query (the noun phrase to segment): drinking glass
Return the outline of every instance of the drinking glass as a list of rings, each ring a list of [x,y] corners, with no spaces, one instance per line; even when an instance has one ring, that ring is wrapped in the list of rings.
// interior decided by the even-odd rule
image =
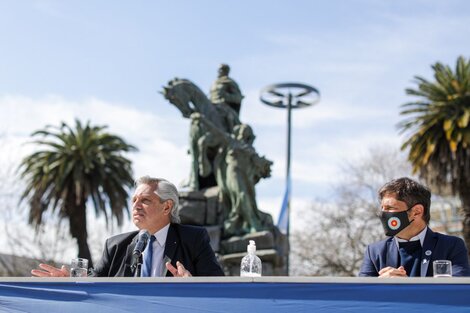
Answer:
[[[88,260],[84,258],[75,258],[71,260],[70,277],[87,277],[88,271]]]
[[[433,263],[433,269],[434,277],[452,277],[452,265],[451,261],[447,260],[435,260]]]

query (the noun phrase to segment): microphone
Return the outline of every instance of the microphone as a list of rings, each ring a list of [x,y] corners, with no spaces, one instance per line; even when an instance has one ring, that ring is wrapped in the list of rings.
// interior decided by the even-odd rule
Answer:
[[[138,238],[138,240],[133,251],[133,256],[134,260],[139,258],[146,247],[147,243],[150,238],[151,235],[150,234],[146,229],[142,229],[139,233]]]
[[[147,243],[149,240],[151,235],[150,234],[146,229],[141,229],[138,235],[138,239],[133,251],[132,256],[131,269],[136,277],[140,276],[140,269],[141,265],[139,261],[141,258],[142,253],[146,247]]]

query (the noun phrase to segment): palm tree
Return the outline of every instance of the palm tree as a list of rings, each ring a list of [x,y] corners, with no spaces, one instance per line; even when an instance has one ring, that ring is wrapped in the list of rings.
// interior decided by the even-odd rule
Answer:
[[[83,127],[79,120],[75,120],[75,130],[64,123],[59,127],[47,126],[43,129],[33,133],[31,137],[41,137],[33,142],[41,146],[43,150],[37,151],[26,157],[22,161],[19,168],[21,177],[26,179],[26,187],[21,199],[26,201],[30,204],[29,223],[37,228],[43,223],[43,215],[49,210],[58,215],[59,219],[68,219],[70,227],[70,235],[77,240],[79,257],[88,258],[92,267],[92,260],[87,241],[86,208],[91,198],[97,217],[101,213],[105,215],[106,222],[115,217],[118,225],[122,225],[125,211],[129,218],[128,197],[128,190],[133,184],[131,161],[125,157],[123,153],[138,150],[133,146],[128,144],[121,138],[104,131],[106,127],[100,126],[90,127],[89,122]]]
[[[448,66],[438,63],[433,66],[435,82],[431,82],[421,77],[415,77],[418,89],[406,89],[406,94],[418,97],[418,101],[404,104],[402,114],[410,117],[398,125],[402,133],[407,133],[409,137],[403,142],[402,149],[409,149],[408,159],[412,163],[414,172],[419,172],[420,176],[426,180],[429,185],[437,187],[441,190],[447,188],[460,197],[464,214],[463,225],[463,234],[466,244],[470,248],[470,109],[470,61],[463,57],[459,57],[454,71]]]

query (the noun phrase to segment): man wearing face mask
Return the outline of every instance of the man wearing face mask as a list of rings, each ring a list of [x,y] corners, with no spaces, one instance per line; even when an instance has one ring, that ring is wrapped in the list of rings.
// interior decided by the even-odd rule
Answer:
[[[420,277],[433,276],[432,261],[437,260],[450,260],[452,264],[452,276],[470,276],[470,269],[466,247],[462,239],[434,232],[429,228],[431,195],[428,189],[415,181],[405,177],[393,180],[383,186],[378,192],[381,203],[381,212],[380,217],[387,239],[369,245],[366,249],[359,276],[386,277]]]

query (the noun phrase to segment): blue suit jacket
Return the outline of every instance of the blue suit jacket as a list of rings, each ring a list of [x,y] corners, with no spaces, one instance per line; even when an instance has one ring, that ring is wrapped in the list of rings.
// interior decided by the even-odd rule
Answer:
[[[421,260],[421,277],[433,276],[432,262],[435,260],[450,260],[452,263],[452,276],[470,276],[470,271],[467,250],[462,239],[454,236],[450,236],[434,232],[428,227],[423,245]],[[392,236],[382,241],[371,244],[366,249],[363,262],[358,276],[366,277],[369,276],[375,277],[379,276],[378,272],[383,268],[390,266],[396,268],[400,267],[398,248]]]

